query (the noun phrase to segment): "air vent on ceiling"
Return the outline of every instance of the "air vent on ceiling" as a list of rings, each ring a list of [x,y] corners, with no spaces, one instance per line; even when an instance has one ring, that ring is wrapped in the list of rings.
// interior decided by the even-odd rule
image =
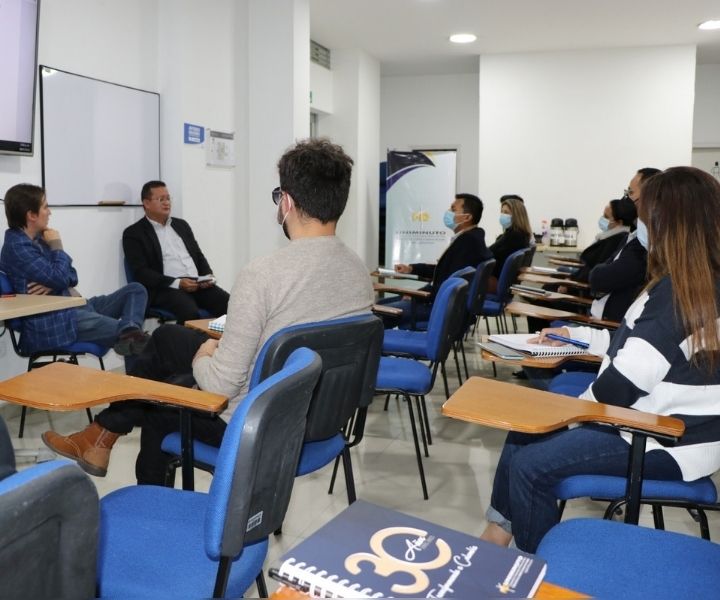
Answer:
[[[315,63],[328,69],[331,69],[331,50],[311,40],[310,43],[310,60]]]

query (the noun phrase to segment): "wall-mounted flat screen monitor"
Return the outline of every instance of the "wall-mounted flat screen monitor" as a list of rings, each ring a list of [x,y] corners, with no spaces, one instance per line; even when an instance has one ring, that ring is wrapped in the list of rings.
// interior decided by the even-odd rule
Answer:
[[[39,0],[0,0],[0,154],[14,154],[31,156],[33,152],[33,141],[36,73],[37,67],[37,40],[39,16]]]

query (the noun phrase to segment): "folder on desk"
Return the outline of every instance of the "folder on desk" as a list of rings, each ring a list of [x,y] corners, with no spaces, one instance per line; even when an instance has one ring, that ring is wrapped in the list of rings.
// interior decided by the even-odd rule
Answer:
[[[279,566],[270,570],[270,576],[313,597],[352,598],[391,597],[482,598],[506,596],[516,598],[532,597],[540,584],[547,566],[543,560],[520,551],[491,544],[462,532],[446,528],[411,516],[358,500],[315,533],[283,556]]]

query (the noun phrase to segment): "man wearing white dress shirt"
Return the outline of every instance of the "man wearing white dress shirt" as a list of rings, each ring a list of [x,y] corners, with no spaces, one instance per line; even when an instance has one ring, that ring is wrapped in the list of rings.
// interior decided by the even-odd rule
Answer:
[[[204,309],[214,317],[227,313],[228,293],[217,286],[211,269],[198,244],[188,223],[181,219],[171,216],[171,199],[166,184],[161,181],[150,181],[143,186],[141,194],[145,216],[125,230],[123,234],[123,247],[126,259],[135,280],[142,284],[148,290],[148,305],[162,308],[172,312],[180,323],[200,316],[199,309]]]

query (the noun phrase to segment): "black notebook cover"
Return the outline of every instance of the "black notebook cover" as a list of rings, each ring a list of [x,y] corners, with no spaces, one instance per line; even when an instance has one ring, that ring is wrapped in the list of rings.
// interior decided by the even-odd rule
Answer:
[[[271,577],[317,597],[358,598],[389,597],[524,598],[533,596],[545,573],[546,566],[543,560],[519,551],[490,544],[472,536],[366,502],[356,501],[347,509],[282,557],[279,567],[270,570]]]

